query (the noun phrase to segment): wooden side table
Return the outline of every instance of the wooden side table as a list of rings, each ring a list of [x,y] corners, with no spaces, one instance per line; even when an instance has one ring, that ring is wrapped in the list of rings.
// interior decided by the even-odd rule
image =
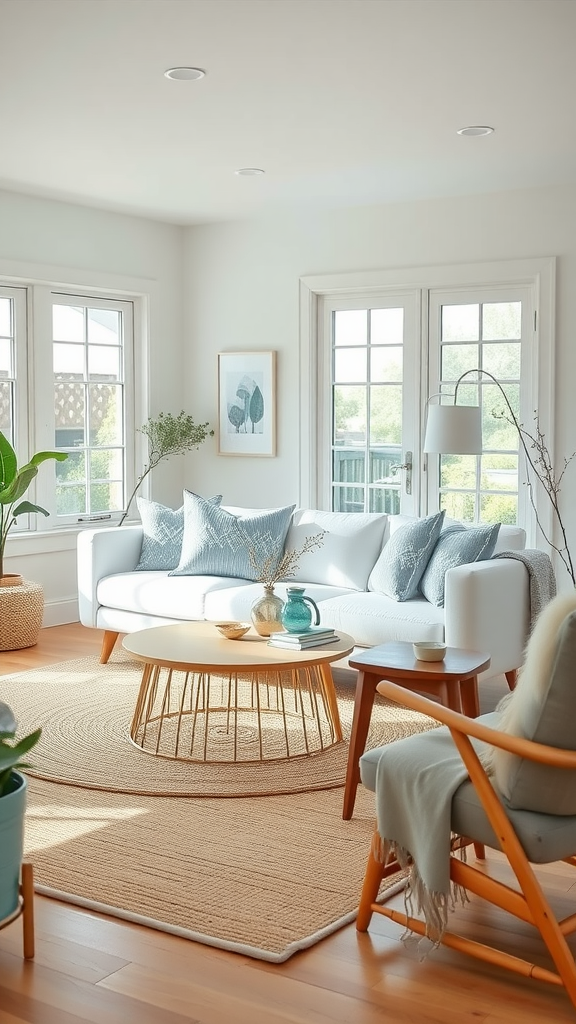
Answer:
[[[436,695],[444,706],[476,718],[479,712],[477,680],[479,673],[490,666],[490,657],[486,654],[447,647],[444,660],[440,662],[424,662],[414,658],[412,642],[395,641],[371,648],[349,659],[349,666],[358,670],[354,710],[346,777],[343,808],[343,819],[348,820],[352,817],[357,789],[360,779],[359,759],[364,752],[376,690],[377,683],[384,679],[414,691]]]

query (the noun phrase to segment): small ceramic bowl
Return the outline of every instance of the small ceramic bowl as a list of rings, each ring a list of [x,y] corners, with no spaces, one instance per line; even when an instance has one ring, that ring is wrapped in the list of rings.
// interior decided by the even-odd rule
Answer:
[[[443,660],[446,652],[446,644],[439,642],[425,641],[423,642],[417,642],[413,644],[413,649],[414,655],[417,660],[433,662]]]
[[[215,624],[216,629],[227,639],[235,640],[239,639],[247,633],[250,628],[250,624],[239,622],[221,622]]]

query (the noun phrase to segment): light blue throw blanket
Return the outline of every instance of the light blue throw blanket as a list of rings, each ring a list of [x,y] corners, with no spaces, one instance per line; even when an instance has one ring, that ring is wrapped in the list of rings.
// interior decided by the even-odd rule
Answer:
[[[523,562],[529,575],[530,622],[531,629],[540,612],[556,594],[557,588],[555,575],[551,559],[546,553],[536,549],[524,549],[498,552],[492,558],[512,558]]]
[[[446,927],[448,910],[458,901],[465,902],[467,898],[464,889],[451,885],[449,863],[451,837],[451,804],[453,795],[461,783],[467,779],[468,773],[446,726],[391,743],[384,747],[377,766],[376,779],[376,801],[377,827],[380,838],[379,849],[374,850],[375,857],[384,863],[393,855],[402,867],[409,866],[408,882],[405,895],[407,913],[411,916],[422,913],[426,922],[427,936],[434,944],[438,943]],[[480,753],[485,744],[472,740],[475,749]]]

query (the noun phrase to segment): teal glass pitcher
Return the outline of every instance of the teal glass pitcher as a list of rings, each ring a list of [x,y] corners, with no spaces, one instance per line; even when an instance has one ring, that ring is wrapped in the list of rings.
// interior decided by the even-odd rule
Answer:
[[[320,613],[317,605],[312,598],[305,596],[305,588],[293,586],[286,589],[287,599],[282,612],[281,619],[284,629],[290,633],[298,633],[309,629],[312,623],[313,616],[310,606],[315,610],[314,626],[320,624]]]

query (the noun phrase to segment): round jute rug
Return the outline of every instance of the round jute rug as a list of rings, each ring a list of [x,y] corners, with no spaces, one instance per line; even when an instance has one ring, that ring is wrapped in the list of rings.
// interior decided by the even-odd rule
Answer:
[[[354,685],[337,684],[337,698],[345,740],[325,750],[308,756],[263,762],[193,763],[164,759],[141,751],[129,740],[129,729],[141,679],[141,665],[133,661],[123,652],[115,652],[108,665],[102,665],[93,657],[56,664],[16,675],[0,677],[1,698],[11,706],[18,721],[18,738],[42,726],[42,739],[28,756],[31,766],[27,773],[38,778],[91,789],[145,795],[208,797],[239,797],[293,793],[335,788],[344,785],[354,699]],[[432,719],[376,698],[367,746],[375,747],[436,725]]]

